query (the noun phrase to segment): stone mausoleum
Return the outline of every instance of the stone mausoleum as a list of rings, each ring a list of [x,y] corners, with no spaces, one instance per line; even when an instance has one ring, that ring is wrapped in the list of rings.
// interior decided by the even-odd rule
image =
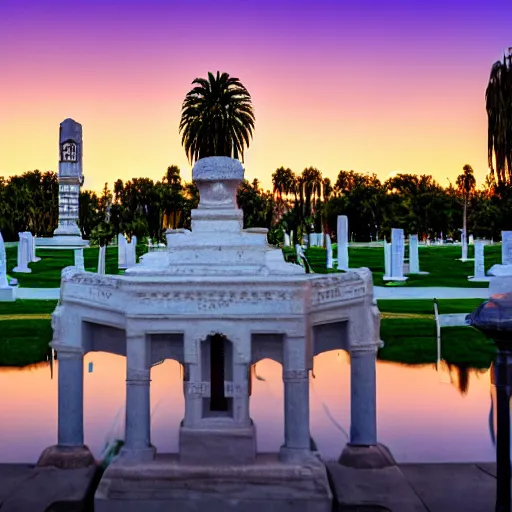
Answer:
[[[210,510],[330,512],[332,499],[324,463],[312,449],[309,427],[309,374],[316,354],[336,349],[347,350],[351,356],[351,425],[349,450],[377,445],[376,421],[375,362],[379,339],[379,312],[373,301],[372,277],[368,269],[326,275],[306,274],[301,266],[284,262],[282,251],[267,244],[266,229],[243,229],[243,213],[236,206],[236,191],[245,173],[239,161],[224,157],[201,158],[193,168],[193,178],[200,191],[200,204],[192,213],[192,231],[182,230],[167,234],[168,250],[116,276],[99,275],[69,267],[63,270],[60,302],[53,315],[53,345],[59,359],[59,395],[58,444],[44,452],[38,464],[76,467],[94,462],[83,440],[83,355],[90,351],[105,351],[126,356],[126,420],[125,443],[120,453],[104,473],[95,496],[95,511],[195,511]],[[150,414],[151,366],[171,357],[183,365],[185,408],[179,434],[179,453],[161,455],[151,441]],[[256,426],[250,418],[251,366],[266,357],[282,364],[285,416],[282,447],[277,454],[258,453],[256,442]]]

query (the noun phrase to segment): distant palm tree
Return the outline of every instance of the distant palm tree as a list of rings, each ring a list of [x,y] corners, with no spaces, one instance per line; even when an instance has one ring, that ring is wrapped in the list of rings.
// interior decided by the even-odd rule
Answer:
[[[238,78],[230,77],[228,73],[217,73],[215,77],[210,71],[207,79],[197,78],[191,83],[198,85],[188,92],[183,103],[179,131],[182,135],[182,144],[191,163],[205,157],[214,156],[226,156],[240,159],[243,163],[244,149],[248,147],[253,134],[255,118],[250,94]]]
[[[474,177],[474,172],[471,166],[466,164],[463,168],[463,174],[458,176],[456,182],[459,193],[463,196],[463,229],[464,237],[467,243],[467,204],[471,195],[472,195],[475,189],[476,181]]]
[[[495,173],[498,184],[512,179],[512,48],[509,48],[509,56],[503,58],[503,62],[497,60],[492,67],[488,85],[485,94],[488,119],[488,163],[491,174]]]

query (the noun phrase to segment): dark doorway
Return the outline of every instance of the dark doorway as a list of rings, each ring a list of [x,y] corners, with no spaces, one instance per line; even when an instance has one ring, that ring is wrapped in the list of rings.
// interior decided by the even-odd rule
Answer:
[[[210,374],[211,378],[210,411],[228,411],[228,401],[225,395],[225,389],[224,385],[225,379],[225,364],[226,340],[224,336],[217,334],[210,337]]]

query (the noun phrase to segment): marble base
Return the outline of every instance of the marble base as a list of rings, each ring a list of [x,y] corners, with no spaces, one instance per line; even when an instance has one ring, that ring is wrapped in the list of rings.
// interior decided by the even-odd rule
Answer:
[[[490,277],[476,277],[470,276],[469,278],[468,276],[468,281],[473,282],[489,282],[494,278]]]
[[[405,276],[401,277],[397,277],[385,276],[383,277],[383,281],[393,281],[402,282],[407,280],[409,278]]]
[[[457,260],[457,261],[466,262],[473,262],[474,260],[474,258],[460,258],[458,259]]]
[[[89,240],[84,240],[79,236],[64,236],[55,236],[51,238],[35,238],[36,246],[40,248],[57,249],[77,249],[87,247],[89,246]]]
[[[332,512],[332,497],[325,466],[316,456],[303,465],[284,464],[279,462],[277,454],[258,454],[255,463],[241,466],[217,466],[180,464],[178,455],[157,455],[154,461],[134,466],[126,465],[118,458],[106,469],[96,492],[94,502],[94,512],[161,512],[171,510],[175,512],[275,512]]]
[[[0,287],[0,302],[11,302],[16,300],[16,287],[6,286],[8,287]]]
[[[512,265],[495,264],[491,267],[487,273],[491,276],[495,277],[499,277],[512,276]]]
[[[359,469],[379,469],[387,467],[396,466],[397,464],[389,449],[386,446],[379,443],[371,446],[356,446],[348,443],[345,447],[339,459],[338,463],[344,466]]]
[[[429,272],[421,271],[417,272],[409,272],[408,275],[429,275]]]
[[[217,428],[213,426],[203,429],[180,427],[179,434],[179,442],[180,462],[185,464],[216,465],[241,465],[254,463],[256,456],[256,432],[253,424],[249,427]]]
[[[39,467],[43,467],[50,466],[62,469],[78,469],[96,465],[96,462],[92,454],[87,446],[81,446],[73,447],[54,445],[45,449],[41,455],[36,465]]]
[[[13,273],[31,273],[32,271],[28,266],[24,267],[17,267],[19,266],[15,267],[12,270]]]

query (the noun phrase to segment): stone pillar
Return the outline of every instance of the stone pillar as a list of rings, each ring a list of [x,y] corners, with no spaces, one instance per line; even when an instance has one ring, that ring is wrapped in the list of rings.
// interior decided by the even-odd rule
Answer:
[[[348,243],[348,217],[344,215],[339,215],[337,218],[337,230],[338,264],[338,269],[347,271],[349,268]]]
[[[84,445],[83,410],[83,349],[79,347],[68,347],[57,350],[58,364],[58,444],[45,449],[38,461],[37,466],[50,466],[62,469],[76,469],[95,465],[95,460],[88,447]]]
[[[149,342],[143,334],[139,335],[127,335],[127,358],[126,401],[125,444],[122,449],[120,455],[124,457],[137,462],[154,459],[155,449],[151,446],[150,433],[151,426],[150,413],[150,357]]]
[[[377,444],[376,399],[376,346],[370,346],[368,347],[352,347],[350,352],[351,358],[351,412],[350,445],[359,446],[371,446]]]
[[[233,366],[233,398],[234,418],[236,425],[247,427],[251,426],[251,422],[249,414],[249,377],[248,364],[235,362]]]
[[[57,352],[58,362],[58,445],[64,447],[76,447],[83,446],[84,442],[83,417],[83,352],[81,348],[70,351],[64,351],[60,350]]]
[[[311,457],[310,444],[309,403],[309,374],[307,369],[306,352],[306,337],[293,337],[285,336],[284,342],[283,367],[285,422],[285,442],[280,451],[280,459],[287,463],[301,463]]]

